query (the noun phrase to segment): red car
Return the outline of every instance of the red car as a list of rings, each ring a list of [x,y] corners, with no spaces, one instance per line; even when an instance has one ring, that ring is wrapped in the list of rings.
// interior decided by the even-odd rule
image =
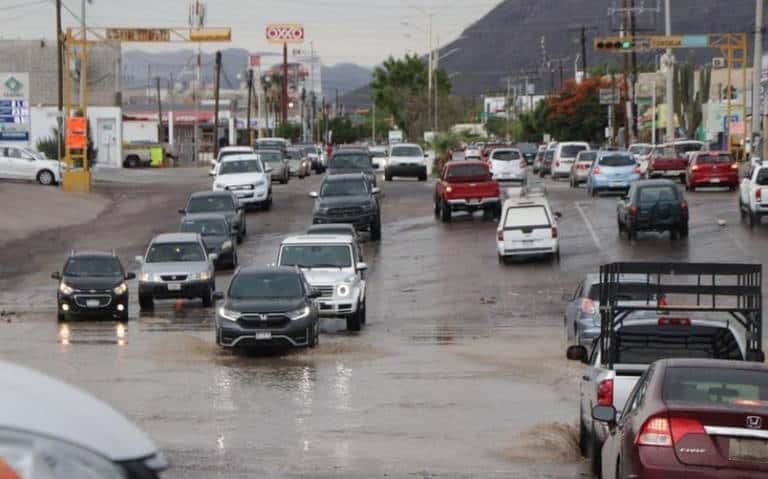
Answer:
[[[682,184],[685,182],[685,174],[688,163],[684,152],[671,145],[664,145],[654,148],[649,156],[648,165],[648,175],[650,178],[665,177],[672,177],[679,178]]]
[[[499,184],[493,180],[488,164],[480,160],[456,161],[448,162],[444,168],[440,179],[436,184],[434,196],[434,214],[444,222],[450,222],[454,211],[463,211],[471,214],[477,211],[482,210],[487,218],[498,218],[501,212],[500,193]]]
[[[630,478],[647,479],[675,478],[696,479],[749,479],[768,478],[768,367],[760,363],[725,360],[691,359],[665,359],[652,364],[640,378],[627,400],[620,416],[612,406],[595,406],[592,412],[594,419],[608,424],[610,432],[602,450],[602,479]]]
[[[697,152],[691,154],[691,158],[686,173],[686,190],[692,191],[701,186],[726,186],[732,191],[738,187],[739,181],[738,175],[739,169],[738,165],[732,155],[728,152]]]

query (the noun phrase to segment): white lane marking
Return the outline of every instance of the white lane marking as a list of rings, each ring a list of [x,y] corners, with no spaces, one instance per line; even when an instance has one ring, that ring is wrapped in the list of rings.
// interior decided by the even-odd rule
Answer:
[[[603,250],[600,240],[597,234],[582,207],[580,202],[576,202],[576,207],[586,226],[598,250]]]

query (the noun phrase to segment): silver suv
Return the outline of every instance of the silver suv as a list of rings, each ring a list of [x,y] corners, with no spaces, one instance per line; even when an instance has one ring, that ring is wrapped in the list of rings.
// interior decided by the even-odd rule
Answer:
[[[213,294],[215,289],[214,263],[217,258],[216,253],[208,254],[200,235],[196,233],[174,233],[157,235],[151,242],[144,256],[137,256],[136,260],[142,265],[139,277],[139,302],[141,310],[151,310],[154,306],[154,299],[188,299],[201,298],[205,307],[211,307],[213,303]]]
[[[304,273],[311,286],[321,294],[317,301],[321,317],[345,318],[348,331],[359,331],[366,320],[366,282],[363,278],[363,273],[369,267],[361,261],[355,241],[350,235],[307,235],[287,238],[281,245],[277,262],[281,266],[298,266]]]

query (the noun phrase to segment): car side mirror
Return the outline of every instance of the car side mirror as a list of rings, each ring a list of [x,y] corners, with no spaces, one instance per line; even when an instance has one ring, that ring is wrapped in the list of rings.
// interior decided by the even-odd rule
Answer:
[[[135,261],[140,264],[143,263],[143,257],[141,256],[135,256]]]
[[[563,216],[561,212],[554,212],[554,215],[556,219],[560,220]]]
[[[216,175],[214,170],[210,170],[208,174],[209,176],[214,177]]]
[[[597,421],[605,423],[609,425],[613,425],[616,423],[617,415],[616,409],[612,406],[603,406],[599,405],[592,408],[592,418]]]
[[[127,280],[131,280],[136,279],[136,274],[133,272],[129,272],[125,275],[125,279]]]
[[[178,213],[184,215],[186,214],[186,210],[182,208],[178,210]]]
[[[377,187],[373,187],[371,191],[373,195],[377,195],[380,194],[381,191],[380,188]]]
[[[378,169],[380,165],[378,164],[380,163],[372,163],[372,167],[375,169]]]
[[[321,297],[322,296],[322,292],[316,289],[313,289],[309,292],[308,297],[311,299],[316,299]]]
[[[61,280],[62,278],[62,276],[60,272],[55,272],[51,274],[51,278],[57,280]]]
[[[361,271],[359,272],[365,271],[368,269],[368,265],[367,264],[363,262],[359,262],[356,267],[357,271]]]
[[[575,345],[568,347],[566,355],[568,360],[577,361],[584,363],[586,363],[588,359],[588,353],[586,347],[579,345]]]
[[[310,192],[309,195],[309,197],[314,198],[316,198],[315,199],[319,197],[319,194],[316,192]]]
[[[425,157],[423,158],[429,158],[429,156],[426,152],[423,156]]]
[[[245,210],[245,206],[241,205],[236,206],[236,211],[241,212]]]
[[[265,172],[267,173],[271,173],[273,172],[273,168],[270,166],[266,166],[265,168]]]
[[[221,291],[217,291],[213,293],[213,300],[216,301],[220,301],[224,300],[225,297],[223,292]]]
[[[211,262],[215,262],[218,258],[219,257],[217,253],[211,253],[209,256],[209,258]]]

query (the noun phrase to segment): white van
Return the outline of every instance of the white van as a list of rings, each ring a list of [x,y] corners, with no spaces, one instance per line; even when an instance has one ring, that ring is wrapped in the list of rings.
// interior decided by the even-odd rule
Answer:
[[[556,146],[551,169],[552,178],[556,179],[560,177],[568,178],[573,164],[574,163],[579,152],[591,150],[589,144],[585,142],[561,142]]]
[[[548,255],[555,260],[559,260],[559,245],[557,220],[561,215],[552,211],[545,195],[541,192],[530,191],[526,188],[521,188],[520,197],[506,200],[503,205],[501,218],[497,230],[497,250],[500,263],[505,264],[508,259],[515,256]]]
[[[498,148],[491,151],[489,158],[489,165],[494,180],[499,181],[517,181],[525,186],[527,175],[526,176],[527,164],[522,154],[518,149],[508,148]]]

